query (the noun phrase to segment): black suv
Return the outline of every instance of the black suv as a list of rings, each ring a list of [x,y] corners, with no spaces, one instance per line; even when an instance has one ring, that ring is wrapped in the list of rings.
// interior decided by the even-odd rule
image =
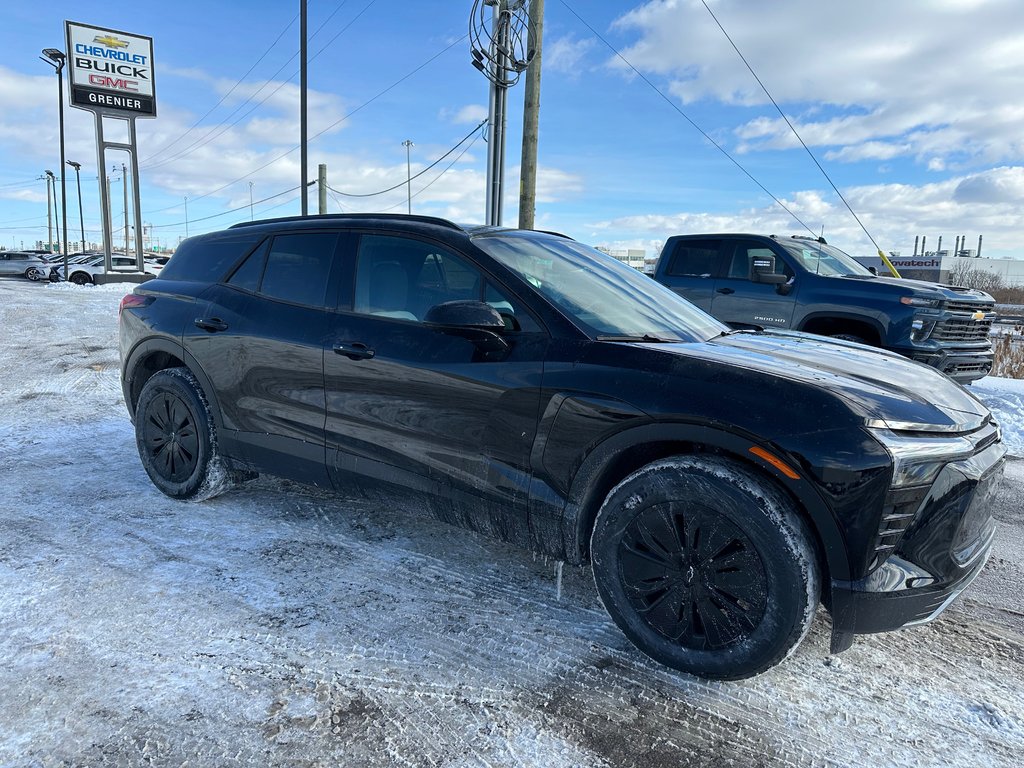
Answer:
[[[645,653],[672,667],[715,679],[757,674],[786,657],[805,636],[820,599],[833,615],[833,652],[849,648],[853,634],[888,630],[933,619],[980,572],[990,549],[994,528],[988,504],[1006,454],[998,428],[981,402],[932,368],[857,344],[777,331],[733,331],[643,275],[569,238],[550,233],[457,226],[441,219],[365,214],[281,219],[250,223],[185,241],[160,275],[124,298],[120,316],[123,389],[143,465],[159,490],[178,499],[204,499],[260,471],[324,487],[379,483],[413,488],[440,518],[576,563],[591,561],[599,594],[619,628]]]

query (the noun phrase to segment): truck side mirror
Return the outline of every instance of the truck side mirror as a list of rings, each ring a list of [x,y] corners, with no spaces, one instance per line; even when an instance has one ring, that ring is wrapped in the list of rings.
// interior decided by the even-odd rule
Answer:
[[[775,274],[775,257],[772,255],[753,255],[749,257],[750,268],[749,279],[753,282],[778,285],[787,282],[787,277],[783,274]]]

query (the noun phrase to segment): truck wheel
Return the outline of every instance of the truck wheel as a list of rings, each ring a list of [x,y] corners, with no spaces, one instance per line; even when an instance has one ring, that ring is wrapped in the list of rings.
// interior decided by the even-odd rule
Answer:
[[[226,467],[218,452],[214,423],[208,402],[197,380],[187,368],[180,367],[159,371],[150,378],[142,389],[136,410],[135,426],[137,447],[143,467],[158,489],[172,498],[201,501],[223,493],[235,484],[235,474]]]
[[[639,649],[660,663],[698,676],[715,679],[740,679],[761,673],[790,655],[806,635],[818,604],[820,588],[817,561],[810,533],[789,499],[781,491],[738,462],[720,457],[682,456],[654,462],[633,473],[611,491],[596,517],[591,543],[593,570],[598,592],[613,620]]]

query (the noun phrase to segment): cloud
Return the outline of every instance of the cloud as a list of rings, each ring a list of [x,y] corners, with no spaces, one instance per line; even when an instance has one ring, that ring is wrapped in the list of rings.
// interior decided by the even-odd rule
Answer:
[[[591,38],[578,39],[573,35],[568,35],[563,37],[545,41],[542,51],[542,64],[544,72],[567,74],[571,77],[577,77],[582,74],[588,54],[595,48],[596,41]]]
[[[442,110],[442,118],[446,119],[455,124],[477,124],[488,118],[489,114],[487,106],[476,104],[464,106],[453,113],[448,110]]]
[[[711,6],[719,20],[810,146],[828,147],[835,161],[877,160],[905,156],[926,163],[939,159],[983,163],[1024,160],[1024,141],[1019,137],[1024,107],[1006,96],[1024,91],[1024,18],[1014,0],[920,0],[914,3],[894,3],[889,0],[861,0],[855,3],[823,3],[818,0],[790,0],[783,14],[775,4],[733,0],[721,0]],[[699,0],[651,0],[622,15],[613,26],[616,32],[635,38],[622,52],[637,68],[668,78],[670,93],[685,104],[707,101],[765,111],[736,130],[740,151],[792,148],[797,141]],[[611,58],[609,65],[628,75],[625,65]]]

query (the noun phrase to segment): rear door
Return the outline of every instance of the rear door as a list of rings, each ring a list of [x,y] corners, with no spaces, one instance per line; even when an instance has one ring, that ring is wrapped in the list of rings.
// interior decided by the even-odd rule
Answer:
[[[251,466],[319,485],[328,485],[324,443],[325,400],[323,372],[323,350],[328,327],[328,303],[334,309],[339,275],[334,256],[343,237],[337,231],[303,232],[278,234],[265,240],[234,271],[227,280],[212,287],[203,297],[208,301],[195,320],[196,328],[186,332],[186,348],[198,360],[212,383],[220,403],[226,439],[236,441],[235,449]]]
[[[667,265],[659,279],[665,285],[684,298],[707,312],[711,311],[715,282],[715,278],[720,260],[721,238],[690,238],[677,241],[671,254]]]
[[[715,286],[711,312],[716,318],[735,327],[752,326],[787,328],[791,326],[795,305],[796,291],[792,281],[794,273],[779,249],[775,250],[765,241],[738,238],[725,240],[723,268]],[[750,259],[758,256],[772,256],[775,261],[775,273],[787,275],[788,284],[778,285],[755,282],[750,279]]]

